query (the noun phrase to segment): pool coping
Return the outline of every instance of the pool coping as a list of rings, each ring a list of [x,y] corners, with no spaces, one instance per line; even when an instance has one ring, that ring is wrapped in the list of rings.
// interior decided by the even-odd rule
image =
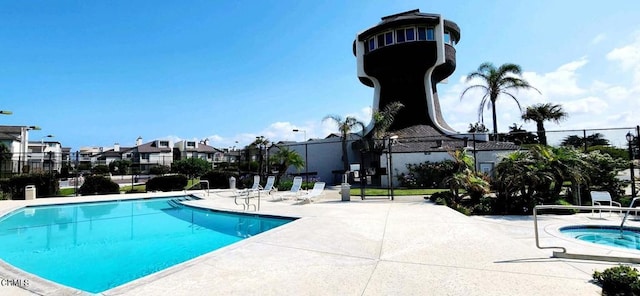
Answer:
[[[423,294],[426,286],[434,294],[506,295],[521,294],[545,295],[562,291],[566,295],[581,295],[594,293],[600,289],[589,282],[590,274],[595,268],[602,269],[602,264],[563,259],[552,259],[551,252],[536,249],[531,235],[533,223],[519,217],[522,221],[506,221],[496,229],[482,216],[467,217],[446,207],[434,205],[420,197],[396,197],[395,201],[380,199],[341,201],[338,190],[329,190],[321,200],[310,204],[300,205],[289,201],[267,203],[260,213],[269,215],[295,217],[299,219],[272,230],[192,259],[103,292],[102,295],[127,295],[203,293],[220,293],[280,295],[287,292],[298,291],[313,295]],[[500,237],[500,242],[464,243],[424,252],[424,243],[440,245],[429,240],[434,235],[444,235],[452,238],[459,237],[463,232],[473,236]],[[303,258],[315,254],[311,271],[326,265],[327,270],[310,278],[300,273],[307,264],[288,270],[288,262],[294,254]],[[233,200],[210,196],[199,202],[203,207],[232,212],[243,212],[233,208]],[[332,225],[349,222],[348,228],[326,237],[327,233],[334,233],[333,228],[309,238],[309,242],[299,241],[309,229],[317,229],[319,224]],[[35,294],[57,294],[80,295],[83,291],[63,287],[54,283],[50,287],[45,284],[41,289],[26,287]],[[320,280],[334,278],[346,272],[350,275],[350,281]],[[260,268],[268,270],[268,276],[257,279],[249,275],[255,271],[259,274],[266,272]],[[406,237],[407,233],[428,233],[428,236]],[[0,202],[0,215],[11,206]],[[238,269],[248,272],[246,276],[241,273],[223,274]],[[505,253],[499,254],[490,246],[504,248]],[[375,221],[380,228],[362,227]],[[164,196],[184,195],[184,192],[170,192]],[[321,245],[312,245],[326,238],[330,239]],[[232,267],[223,265],[237,259],[231,264],[240,266]],[[362,262],[351,268],[348,262]],[[278,266],[264,265],[276,260]],[[506,279],[496,283],[495,276]],[[127,194],[116,199],[130,199]],[[423,222],[404,221],[417,218]],[[336,250],[338,242],[346,245]],[[366,269],[365,274],[353,271]],[[105,196],[99,199],[114,200]],[[397,211],[409,211],[406,215]],[[407,229],[400,225],[412,225]],[[351,249],[356,245],[360,250]],[[517,233],[510,233],[514,228]]]

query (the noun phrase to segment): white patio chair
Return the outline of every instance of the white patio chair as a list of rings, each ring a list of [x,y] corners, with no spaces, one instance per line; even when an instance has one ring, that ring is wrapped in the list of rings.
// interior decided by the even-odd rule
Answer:
[[[299,177],[294,177],[292,186],[290,190],[282,193],[274,194],[271,196],[275,199],[277,196],[281,200],[285,198],[294,197],[295,197],[301,194],[302,177],[297,176]]]
[[[311,203],[315,197],[316,198],[321,195],[322,195],[325,187],[325,182],[316,182],[314,185],[313,189],[306,194],[302,195],[300,195],[298,199],[307,200]]]
[[[603,203],[607,203],[605,204],[609,206],[614,206],[621,207],[620,203],[612,200],[610,193],[606,191],[591,191],[590,194],[591,194],[592,206],[603,206]],[[601,210],[599,210],[600,219],[601,217]],[[609,214],[611,215],[611,210],[609,210]],[[594,212],[592,208],[592,216]]]

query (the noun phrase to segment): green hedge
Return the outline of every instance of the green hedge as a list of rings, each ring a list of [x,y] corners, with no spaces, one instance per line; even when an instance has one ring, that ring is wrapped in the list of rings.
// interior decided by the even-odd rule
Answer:
[[[116,194],[120,192],[120,186],[114,182],[109,178],[102,176],[87,176],[84,181],[83,185],[79,189],[79,193],[83,195],[88,195],[111,194]]]
[[[25,200],[25,187],[28,185],[35,185],[36,189],[36,195],[38,198],[54,196],[58,192],[59,188],[58,180],[53,175],[47,174],[30,174],[26,175],[20,175],[12,177],[2,185],[4,191],[10,193],[11,199],[18,200]]]
[[[229,178],[233,176],[237,180],[239,179],[237,172],[219,171],[209,171],[199,178],[202,180],[208,180],[210,188],[214,188],[225,189],[229,188]]]
[[[155,177],[146,182],[146,191],[172,191],[183,190],[188,183],[187,177],[183,175],[169,175],[167,176],[161,176]]]

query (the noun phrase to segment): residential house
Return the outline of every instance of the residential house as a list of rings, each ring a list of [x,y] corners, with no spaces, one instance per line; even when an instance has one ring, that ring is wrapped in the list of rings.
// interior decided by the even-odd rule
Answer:
[[[46,141],[42,140],[40,141],[34,141],[28,142],[28,148],[27,163],[31,172],[61,172],[63,161],[63,152],[61,143],[57,141]]]
[[[220,163],[225,161],[225,155],[224,151],[218,149],[208,145],[208,140],[200,141],[200,142],[189,140],[182,140],[184,141],[177,142],[174,146],[174,160],[178,160],[190,158],[197,158],[204,159],[211,163],[213,168],[216,163]]]
[[[0,166],[0,172],[7,172],[18,173],[21,167],[25,166],[29,157],[28,152],[28,145],[29,131],[39,129],[35,126],[0,126],[0,143],[4,144],[8,149],[9,156],[5,157]]]
[[[134,147],[130,150],[131,154],[131,159],[134,167],[138,168],[140,172],[147,172],[151,167],[160,165],[165,166],[171,166],[173,159],[173,146],[170,140],[156,140],[138,145],[141,141],[140,137],[136,142],[136,147]]]

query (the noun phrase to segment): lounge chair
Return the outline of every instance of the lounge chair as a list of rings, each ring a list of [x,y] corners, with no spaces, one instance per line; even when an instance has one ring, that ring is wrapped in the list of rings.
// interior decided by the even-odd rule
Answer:
[[[307,194],[299,196],[299,199],[307,200],[310,202],[312,202],[314,198],[315,198],[323,194],[323,191],[325,187],[325,182],[316,182],[314,185],[313,189]]]
[[[256,191],[260,194],[270,194],[272,190],[273,192],[275,180],[275,176],[269,176],[267,179],[267,181],[264,187],[260,186],[258,190]]]
[[[606,205],[610,206],[614,206],[621,207],[620,203],[612,200],[610,193],[606,191],[591,191],[590,194],[591,194],[592,206],[603,206],[603,203],[607,203]],[[600,218],[602,218],[601,215],[601,210],[599,210]],[[593,209],[592,212],[592,216],[594,212],[594,210]],[[611,211],[609,211],[609,212],[611,216]]]
[[[285,198],[294,197],[298,196],[301,193],[302,177],[294,177],[292,186],[290,190],[285,192],[272,195],[274,199],[277,197],[281,200]]]

